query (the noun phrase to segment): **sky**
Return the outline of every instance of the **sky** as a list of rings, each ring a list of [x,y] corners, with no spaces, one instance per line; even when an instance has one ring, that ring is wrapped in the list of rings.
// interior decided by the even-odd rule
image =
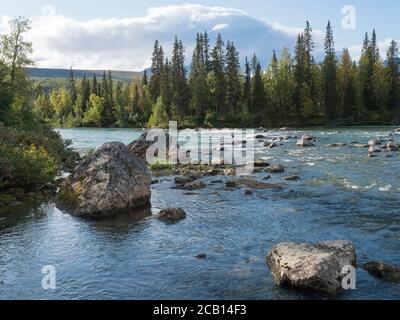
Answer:
[[[400,40],[400,30],[398,22],[400,4],[399,0],[383,0],[377,1],[367,0],[250,0],[196,1],[186,2],[167,0],[147,1],[117,0],[110,1],[94,0],[77,1],[73,0],[12,0],[0,0],[0,34],[7,31],[7,23],[11,17],[26,16],[32,20],[32,29],[26,37],[34,43],[34,59],[38,67],[96,69],[141,70],[149,66],[153,42],[157,37],[169,53],[175,33],[182,38],[186,46],[188,57],[191,52],[196,33],[207,30],[213,40],[220,31],[226,40],[233,40],[241,53],[242,58],[256,52],[265,65],[270,57],[272,50],[280,50],[285,46],[292,50],[296,36],[304,26],[306,20],[310,21],[315,31],[316,55],[322,55],[323,45],[323,33],[328,19],[333,24],[337,51],[349,47],[354,59],[358,58],[362,41],[366,32],[376,28],[382,52],[386,49],[391,40]]]

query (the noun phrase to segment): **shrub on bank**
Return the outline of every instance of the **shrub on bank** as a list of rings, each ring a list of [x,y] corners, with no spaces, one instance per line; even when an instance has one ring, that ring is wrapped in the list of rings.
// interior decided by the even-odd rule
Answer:
[[[12,186],[26,186],[42,184],[49,182],[53,180],[58,168],[57,160],[42,147],[36,147],[34,144],[29,146],[25,145],[14,146],[4,143],[0,143],[0,175],[2,178],[3,187]]]

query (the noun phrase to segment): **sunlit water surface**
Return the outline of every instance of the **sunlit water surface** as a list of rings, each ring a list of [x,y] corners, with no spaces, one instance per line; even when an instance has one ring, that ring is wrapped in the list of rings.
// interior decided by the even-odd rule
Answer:
[[[365,142],[374,137],[388,137],[394,128],[360,128],[348,129],[337,128],[333,129],[306,129],[288,133],[300,137],[305,131],[319,138],[316,148],[300,148],[295,146],[296,140],[288,140],[283,146],[268,150],[258,143],[257,156],[271,162],[284,164],[287,168],[285,174],[274,174],[269,182],[282,183],[283,176],[298,175],[303,179],[298,182],[286,182],[286,187],[281,191],[260,190],[249,196],[244,195],[244,190],[227,191],[222,184],[211,184],[213,180],[228,180],[224,177],[212,177],[203,179],[209,186],[193,195],[185,195],[184,191],[172,189],[173,177],[161,178],[160,183],[152,186],[152,213],[166,207],[183,207],[188,214],[188,218],[180,223],[168,225],[151,218],[151,212],[120,216],[102,221],[90,221],[79,219],[57,209],[53,203],[28,204],[22,209],[1,209],[0,214],[0,299],[293,299],[324,298],[319,296],[285,290],[275,286],[265,262],[265,255],[274,244],[284,241],[315,242],[334,239],[348,239],[356,244],[359,265],[371,260],[382,260],[392,264],[400,264],[400,181],[399,158],[395,152],[391,158],[384,152],[376,158],[367,157],[367,150],[347,147],[338,149],[325,148],[325,144],[341,142]],[[83,154],[107,141],[120,141],[128,143],[138,138],[143,130],[61,129],[62,137],[73,140],[73,146]],[[338,299],[400,299],[400,285],[378,281],[359,268],[357,275],[357,289],[340,295]],[[42,268],[45,264],[56,267],[57,290],[42,290]],[[202,253],[208,254],[206,260],[197,260],[195,256]],[[270,136],[283,135],[271,130]],[[266,172],[254,175],[263,178]],[[394,139],[400,141],[399,134]]]

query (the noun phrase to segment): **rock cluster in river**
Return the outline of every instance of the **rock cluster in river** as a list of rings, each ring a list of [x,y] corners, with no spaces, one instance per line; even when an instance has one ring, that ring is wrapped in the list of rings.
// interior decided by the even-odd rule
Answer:
[[[111,142],[103,145],[85,157],[68,178],[63,183],[60,189],[58,197],[61,205],[67,207],[73,214],[88,217],[103,217],[125,212],[141,207],[150,206],[151,190],[150,191],[152,181],[146,165],[144,161],[133,153],[123,144],[119,142]]]

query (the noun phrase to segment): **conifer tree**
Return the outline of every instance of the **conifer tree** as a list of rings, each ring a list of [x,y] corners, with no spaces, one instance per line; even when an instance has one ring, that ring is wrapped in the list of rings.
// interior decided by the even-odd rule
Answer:
[[[228,41],[226,48],[226,72],[225,70],[226,78],[226,87],[227,101],[229,108],[228,112],[232,114],[236,114],[240,112],[239,104],[241,99],[241,93],[242,89],[241,85],[239,72],[240,72],[239,54],[232,42]]]
[[[334,44],[333,33],[330,21],[329,21],[326,29],[325,46],[325,57],[322,68],[322,86],[323,94],[322,92],[324,106],[325,116],[328,121],[335,119],[337,115],[336,106],[337,108],[337,95],[336,80],[337,73],[335,45]]]
[[[397,43],[393,40],[387,52],[386,64],[389,90],[388,95],[388,111],[399,111],[400,107],[400,73],[399,64],[400,62],[399,51]]]
[[[171,103],[175,111],[176,109],[176,114],[172,114],[172,119],[181,118],[186,116],[188,112],[188,91],[186,73],[185,66],[184,49],[182,41],[181,42],[176,36],[175,39],[172,57],[171,70],[171,83],[172,99]]]

